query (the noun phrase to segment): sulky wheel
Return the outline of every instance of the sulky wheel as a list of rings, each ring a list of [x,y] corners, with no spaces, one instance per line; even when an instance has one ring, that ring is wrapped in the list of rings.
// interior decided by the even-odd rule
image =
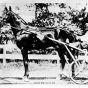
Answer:
[[[83,84],[88,83],[88,78],[86,73],[85,75],[86,71],[86,70],[88,67],[87,68],[88,63],[86,63],[86,61],[82,59],[78,60],[76,60],[77,64],[73,61],[71,64],[71,68],[70,75],[72,81],[78,84]]]

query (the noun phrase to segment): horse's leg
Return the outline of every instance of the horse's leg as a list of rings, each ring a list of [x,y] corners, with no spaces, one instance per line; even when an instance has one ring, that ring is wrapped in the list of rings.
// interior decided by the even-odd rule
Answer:
[[[58,54],[60,58],[61,67],[60,65],[61,68],[60,69],[60,72],[61,70],[60,74],[63,74],[64,69],[66,61],[65,59],[64,52],[63,48],[58,48],[60,49],[57,49]]]
[[[27,79],[29,75],[28,72],[28,50],[23,48],[21,51],[22,53],[24,66],[25,73],[24,74],[24,78]]]
[[[66,53],[67,59],[68,57],[68,61],[70,64],[73,60],[70,54],[68,53]],[[74,57],[74,51],[70,51],[73,55]]]
[[[77,59],[76,54],[77,56],[78,52],[77,50],[73,50],[71,51],[70,51],[74,57],[75,61]],[[67,54],[67,57],[69,60],[68,59],[69,63],[72,63],[73,60],[70,54]],[[75,72],[74,74],[75,70],[75,66],[74,68],[75,65],[74,64],[71,68],[72,74],[70,75],[75,76]]]
[[[60,61],[61,65],[61,69],[64,70],[66,60],[65,59],[63,52],[59,52]]]

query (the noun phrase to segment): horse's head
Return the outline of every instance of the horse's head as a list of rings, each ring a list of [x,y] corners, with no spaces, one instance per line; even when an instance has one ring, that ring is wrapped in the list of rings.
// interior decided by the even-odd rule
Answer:
[[[2,16],[6,23],[11,23],[9,24],[13,26],[14,24],[15,26],[15,22],[17,21],[17,18],[12,10],[11,6],[10,5],[8,10],[6,6],[3,12]]]
[[[14,35],[16,35],[18,31],[19,32],[21,29],[20,25],[21,21],[17,18],[17,16],[12,10],[11,6],[10,5],[8,10],[6,6],[3,12],[2,16],[6,23],[9,23],[11,26],[11,30],[13,31]]]

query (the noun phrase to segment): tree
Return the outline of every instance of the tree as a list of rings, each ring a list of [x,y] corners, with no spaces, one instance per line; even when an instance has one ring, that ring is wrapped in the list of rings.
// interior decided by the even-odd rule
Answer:
[[[79,12],[78,16],[76,13],[76,15],[72,14],[72,22],[76,24],[78,28],[79,27],[82,31],[83,29],[84,34],[86,31],[86,23],[88,23],[88,12],[86,12],[86,7],[85,7]]]
[[[45,27],[49,25],[49,22],[51,25],[50,21],[51,22],[49,18],[52,14],[49,12],[48,7],[48,3],[37,3],[35,4],[36,8],[36,12],[35,12],[36,14],[35,18],[36,16],[36,20],[32,22],[35,22],[33,23],[37,25],[35,26],[41,27]]]

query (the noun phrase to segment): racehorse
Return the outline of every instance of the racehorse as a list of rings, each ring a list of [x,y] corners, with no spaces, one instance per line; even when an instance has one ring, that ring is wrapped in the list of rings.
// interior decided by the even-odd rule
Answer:
[[[24,76],[25,79],[28,79],[29,74],[28,73],[28,49],[29,51],[33,49],[40,50],[38,49],[42,49],[43,50],[49,47],[54,47],[55,49],[58,53],[61,59],[62,69],[64,68],[65,64],[65,59],[64,54],[66,53],[63,53],[65,49],[63,48],[65,47],[60,44],[57,44],[57,43],[53,41],[48,38],[49,37],[53,38],[53,36],[51,34],[43,35],[42,34],[41,38],[39,38],[37,33],[36,34],[37,30],[36,32],[37,29],[34,29],[32,28],[25,22],[16,15],[18,14],[15,14],[12,10],[11,6],[10,5],[9,10],[5,7],[5,8],[4,12],[5,11],[2,16],[3,16],[3,17],[6,21],[6,23],[10,23],[12,32],[13,32],[13,34],[15,37],[16,44],[21,51],[23,58],[24,67],[25,71]],[[73,38],[75,38],[71,36],[73,35],[69,35],[69,33],[64,32],[66,31],[60,30],[60,32],[58,28],[57,27],[54,31],[54,37],[57,41],[58,40],[65,42],[66,42],[67,37],[71,43],[72,41],[73,43]],[[41,33],[39,32],[40,34],[39,35],[41,35]],[[18,20],[19,18],[19,22]]]

